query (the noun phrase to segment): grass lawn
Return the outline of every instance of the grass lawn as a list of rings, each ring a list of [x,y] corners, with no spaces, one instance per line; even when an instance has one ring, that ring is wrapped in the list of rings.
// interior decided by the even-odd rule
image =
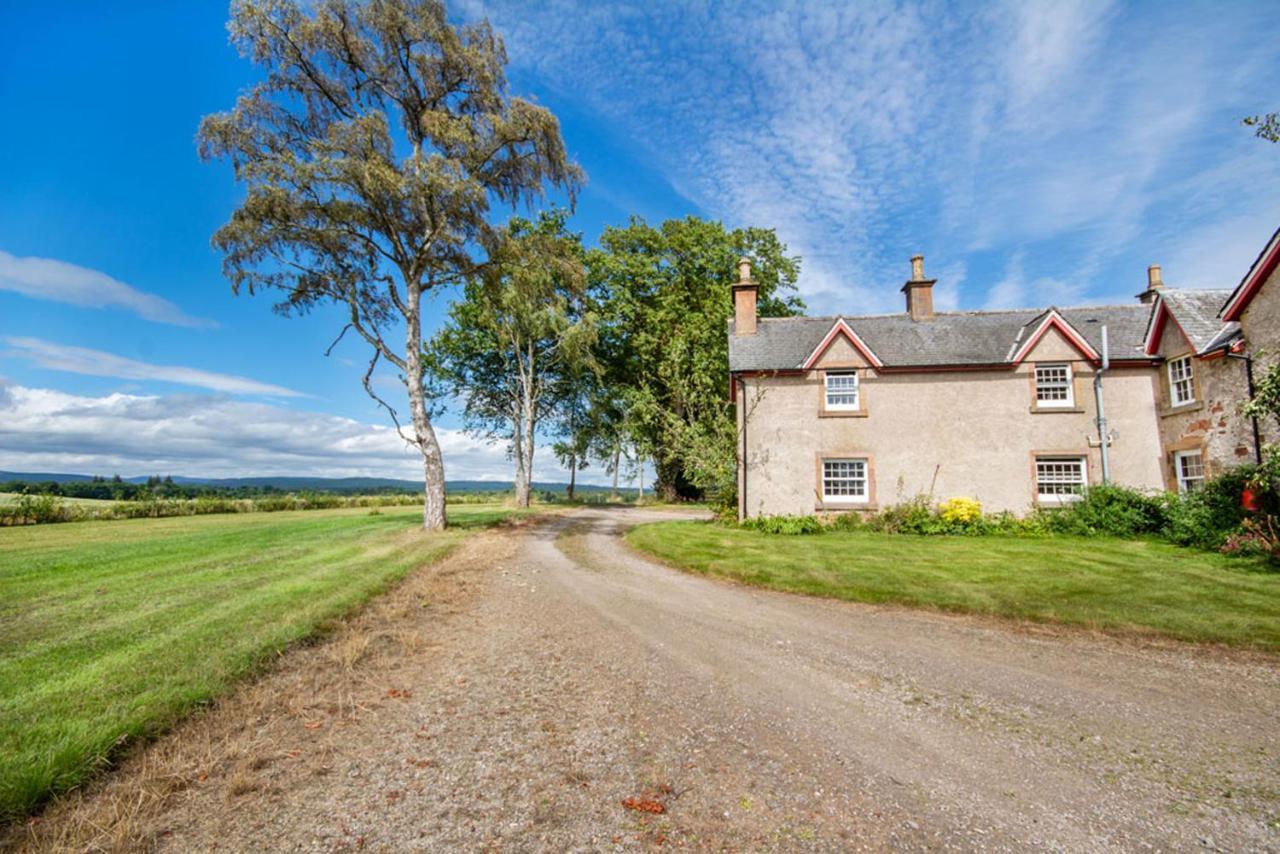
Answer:
[[[872,603],[894,603],[1047,622],[1077,624],[1110,631],[1153,632],[1188,641],[1213,642],[1280,652],[1280,572],[1268,571],[1264,563],[1185,549],[1154,541],[1100,538],[926,537],[855,532],[831,532],[808,536],[769,535],[707,522],[677,521],[642,525],[627,532],[626,542],[676,567],[779,590]]]
[[[439,534],[419,533],[420,507],[356,509],[144,519],[0,528],[0,819],[22,816],[47,798],[84,780],[122,739],[154,734],[258,668],[281,647],[312,634],[417,567],[444,556],[472,529],[498,522],[513,512],[496,505],[451,506],[452,530]]]

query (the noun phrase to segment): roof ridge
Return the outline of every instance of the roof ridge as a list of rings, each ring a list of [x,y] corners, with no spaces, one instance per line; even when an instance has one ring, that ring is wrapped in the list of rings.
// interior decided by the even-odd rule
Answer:
[[[1033,307],[1001,309],[978,309],[936,312],[935,317],[962,317],[1020,315],[1030,314],[1033,319],[1052,311],[1063,312],[1071,312],[1104,309],[1113,309],[1128,310],[1138,313],[1149,311],[1149,306],[1141,304],[1136,305],[1112,303],[1082,305]],[[783,317],[760,317],[757,321],[828,321],[833,323],[842,319],[847,320],[889,318],[908,318],[906,311],[866,314],[806,315],[795,315]]]

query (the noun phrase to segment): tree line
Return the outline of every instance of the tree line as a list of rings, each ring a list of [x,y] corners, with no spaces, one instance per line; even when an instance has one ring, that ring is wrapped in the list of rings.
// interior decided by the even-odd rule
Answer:
[[[736,427],[729,395],[727,367],[727,322],[733,310],[729,284],[736,260],[746,254],[757,262],[761,314],[777,316],[793,313],[801,306],[793,292],[800,265],[770,229],[728,229],[720,223],[692,217],[652,225],[635,217],[627,225],[606,228],[596,248],[584,248],[582,236],[566,230],[567,212],[558,209],[529,220],[517,218],[509,225],[506,249],[450,308],[447,324],[426,348],[434,399],[460,401],[468,430],[506,444],[513,460],[517,502],[527,503],[536,435],[554,437],[553,452],[569,472],[571,492],[579,470],[599,464],[616,483],[624,467],[638,473],[648,463],[656,472],[655,490],[664,500],[711,497],[732,501],[736,484],[735,449]]]
[[[390,496],[407,494],[405,489],[391,486],[384,486],[343,489],[335,488],[294,490],[268,485],[220,485],[175,483],[171,476],[149,476],[145,482],[137,483],[123,480],[118,474],[110,478],[95,476],[88,480],[78,481],[63,481],[15,479],[0,481],[0,493],[56,496],[66,498],[120,501],[139,501],[157,499],[185,499],[208,498],[245,499],[294,495],[336,494]]]
[[[245,197],[212,239],[234,292],[275,292],[277,312],[300,316],[321,305],[338,305],[345,321],[333,344],[352,332],[370,347],[363,385],[421,457],[424,481],[423,527],[436,530],[446,524],[444,461],[432,420],[449,400],[460,401],[468,430],[508,444],[519,502],[527,503],[538,436],[555,436],[554,451],[572,473],[599,463],[616,477],[621,467],[654,464],[662,496],[724,495],[733,488],[733,421],[728,396],[726,322],[731,306],[728,285],[737,257],[748,254],[757,263],[762,315],[792,313],[801,306],[793,291],[800,263],[768,228],[732,229],[693,217],[651,225],[638,218],[606,230],[593,249],[567,229],[567,218],[585,181],[550,110],[508,92],[504,43],[488,22],[454,23],[441,0],[237,0],[228,27],[231,42],[263,74],[228,111],[204,117],[196,137],[202,158],[229,162]],[[423,337],[424,297],[460,291],[443,332],[428,342]],[[405,386],[403,402],[383,399],[372,381],[381,364],[390,365]],[[540,208],[546,212],[500,222],[499,211]]]

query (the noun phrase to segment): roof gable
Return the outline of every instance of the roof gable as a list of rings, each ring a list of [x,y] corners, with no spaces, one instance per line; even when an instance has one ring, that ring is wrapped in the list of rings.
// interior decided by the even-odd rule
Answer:
[[[1220,304],[1225,290],[1211,290],[1171,289],[1158,294],[1144,337],[1144,352],[1153,357],[1160,353],[1162,337],[1168,323],[1172,322],[1194,353],[1202,355],[1225,346],[1237,335],[1239,327],[1237,322],[1225,322],[1216,316],[1215,307]]]
[[[805,370],[809,370],[813,368],[826,350],[839,338],[843,337],[869,364],[876,368],[883,367],[883,363],[853,330],[843,318],[839,318],[833,325],[830,330],[813,350],[800,367]]]
[[[1048,332],[1052,329],[1061,335],[1070,345],[1087,358],[1094,361],[1099,361],[1101,357],[1091,344],[1069,323],[1061,315],[1056,308],[1051,308],[1040,317],[1025,325],[1019,332],[1019,337],[1014,341],[1007,359],[1014,365],[1020,364]],[[1023,339],[1023,333],[1034,324],[1034,329]]]

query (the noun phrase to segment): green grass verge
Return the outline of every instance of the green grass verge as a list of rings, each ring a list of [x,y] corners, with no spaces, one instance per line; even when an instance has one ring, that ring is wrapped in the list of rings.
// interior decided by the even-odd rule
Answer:
[[[82,782],[121,742],[153,735],[261,667],[278,649],[313,634],[416,568],[446,555],[470,530],[499,522],[513,512],[498,506],[451,507],[451,530],[436,535],[414,531],[421,518],[419,507],[359,509],[110,521],[0,529],[0,819],[23,816],[52,795]]]
[[[1262,563],[1184,549],[1154,541],[1099,538],[923,537],[856,532],[831,532],[810,536],[768,535],[715,523],[680,521],[643,524],[626,533],[627,543],[674,566],[772,589],[871,603],[893,603],[1046,622],[1073,624],[1109,631],[1157,633],[1180,639],[1280,651],[1280,573],[1268,571]]]

